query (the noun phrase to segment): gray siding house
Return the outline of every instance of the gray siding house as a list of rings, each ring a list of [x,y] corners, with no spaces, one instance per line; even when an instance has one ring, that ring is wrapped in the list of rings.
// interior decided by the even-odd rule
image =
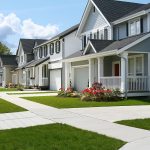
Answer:
[[[66,78],[66,88],[71,84],[76,90],[81,91],[87,87],[91,87],[93,82],[101,82],[105,88],[118,88],[124,93],[128,96],[145,96],[150,95],[150,4],[143,4],[111,0],[89,0],[80,23],[77,33],[77,37],[82,39],[82,50],[75,53],[67,57],[63,61],[68,67]]]

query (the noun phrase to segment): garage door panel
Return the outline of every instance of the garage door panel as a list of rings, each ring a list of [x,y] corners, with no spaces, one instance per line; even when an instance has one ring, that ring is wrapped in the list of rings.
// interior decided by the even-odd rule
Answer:
[[[74,73],[74,86],[77,91],[81,91],[88,87],[88,82],[89,78],[88,73],[89,75],[89,71],[88,67],[83,67],[85,68],[75,68]]]
[[[60,69],[58,70],[51,70],[50,73],[50,90],[53,90],[56,91],[54,90],[58,91],[61,87],[61,70]]]

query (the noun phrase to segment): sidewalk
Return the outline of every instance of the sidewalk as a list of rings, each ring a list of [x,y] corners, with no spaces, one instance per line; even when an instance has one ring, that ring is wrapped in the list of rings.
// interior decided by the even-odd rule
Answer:
[[[72,126],[83,129],[99,133],[99,134],[103,134],[108,136],[122,140],[126,142],[130,142],[132,143],[140,140],[147,139],[149,140],[150,138],[150,131],[148,131],[131,127],[123,126],[125,125],[120,125],[104,120],[97,118],[92,117],[94,116],[86,116],[85,114],[81,114],[73,112],[67,111],[69,110],[64,110],[58,109],[40,104],[22,99],[11,95],[12,96],[2,93],[4,94],[0,94],[0,96],[1,98],[13,103],[26,109],[40,117],[46,119],[50,120],[53,122],[61,123],[65,123]]]

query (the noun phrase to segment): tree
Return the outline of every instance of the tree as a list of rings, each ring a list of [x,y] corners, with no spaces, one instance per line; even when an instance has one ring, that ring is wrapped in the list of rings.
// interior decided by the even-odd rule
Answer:
[[[9,48],[4,44],[0,42],[0,55],[11,55],[11,52]]]

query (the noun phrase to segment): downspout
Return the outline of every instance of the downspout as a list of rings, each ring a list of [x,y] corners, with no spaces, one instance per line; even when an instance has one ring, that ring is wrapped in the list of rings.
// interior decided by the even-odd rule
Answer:
[[[128,60],[124,57],[122,57],[122,56],[118,54],[117,56],[123,59],[124,59],[125,63],[125,96],[126,100],[128,97],[128,93],[127,80],[127,64]]]

